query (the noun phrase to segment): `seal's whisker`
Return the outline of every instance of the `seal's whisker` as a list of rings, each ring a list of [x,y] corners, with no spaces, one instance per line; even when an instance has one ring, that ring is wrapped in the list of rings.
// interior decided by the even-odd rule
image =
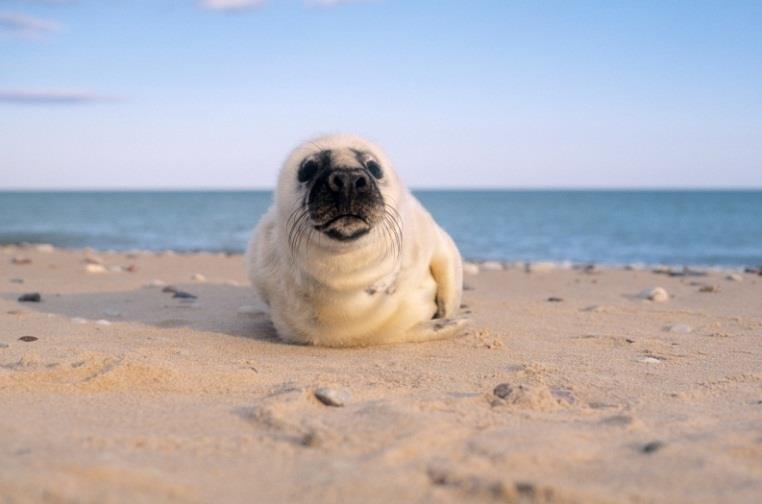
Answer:
[[[395,247],[394,240],[390,226],[389,220],[386,215],[385,215],[380,224],[383,231],[384,253],[385,258],[392,254],[396,258],[397,255]]]
[[[388,221],[385,214],[378,226],[379,230],[378,237],[382,239],[383,243],[384,254],[384,258],[388,257],[391,251],[391,237],[390,232],[388,226]]]
[[[399,252],[397,249],[397,239],[394,233],[393,225],[387,216],[384,216],[384,228],[386,232],[387,249],[392,256],[393,256],[395,261],[399,258]]]
[[[296,252],[298,255],[301,251],[302,244],[305,242],[305,238],[309,237],[313,230],[311,227],[307,226],[300,225],[298,235],[296,246]]]
[[[322,145],[321,145],[315,141],[309,141],[310,144],[316,148],[318,152],[321,152],[325,150]]]
[[[397,254],[399,256],[401,255],[403,231],[402,228],[402,220],[398,211],[391,206],[385,203],[384,208],[385,218],[389,219],[396,242]]]
[[[396,260],[398,255],[396,239],[396,233],[393,227],[389,214],[385,213],[383,221],[383,224],[387,234],[388,246],[390,252],[394,255]]]
[[[389,206],[385,204],[384,209],[383,224],[390,234],[390,245],[397,260],[401,257],[402,241],[402,236],[401,225],[398,218],[399,214],[388,210]]]
[[[287,223],[288,243],[292,256],[296,256],[299,252],[298,247],[304,233],[304,223],[309,215],[308,209],[302,207],[298,207],[290,215]]]

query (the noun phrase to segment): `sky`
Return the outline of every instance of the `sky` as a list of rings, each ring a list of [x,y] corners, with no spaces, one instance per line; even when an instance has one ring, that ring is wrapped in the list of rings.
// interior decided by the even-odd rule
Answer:
[[[413,188],[762,188],[762,1],[683,1],[331,0],[0,0],[0,189],[149,188],[240,189],[273,187],[281,163],[296,144],[322,133],[354,132],[375,141],[388,152],[403,180]]]

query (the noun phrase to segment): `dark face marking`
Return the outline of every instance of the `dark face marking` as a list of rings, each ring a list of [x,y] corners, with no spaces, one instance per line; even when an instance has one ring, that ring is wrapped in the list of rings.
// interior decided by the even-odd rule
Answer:
[[[302,182],[307,182],[313,178],[317,173],[319,167],[317,163],[314,159],[308,159],[303,161],[299,169],[298,174],[298,181],[304,183]]]
[[[341,152],[322,151],[307,158],[301,163],[297,177],[299,182],[306,185],[306,195],[303,204],[308,211],[314,228],[332,239],[340,241],[352,241],[368,233],[384,217],[384,201],[376,182],[382,172],[380,165],[366,153],[353,150],[354,156],[341,155]]]
[[[369,172],[377,179],[381,179],[383,176],[383,172],[380,166],[376,161],[371,160],[367,162],[366,166]]]
[[[383,171],[380,165],[369,153],[362,151],[353,149],[352,151],[360,165],[367,169],[376,179],[381,179],[383,176]]]

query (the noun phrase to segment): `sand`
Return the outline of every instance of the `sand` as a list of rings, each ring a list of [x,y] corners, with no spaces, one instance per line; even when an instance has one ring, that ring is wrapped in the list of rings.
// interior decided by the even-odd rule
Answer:
[[[325,349],[279,343],[246,284],[242,257],[213,254],[100,253],[4,246],[0,258],[0,502],[580,502],[759,502],[762,491],[762,276],[714,271],[704,276],[671,276],[649,270],[497,267],[467,275],[464,304],[473,321],[466,335],[448,341],[353,349]],[[150,283],[158,279],[198,297],[182,300]],[[657,287],[665,288],[670,298],[661,302],[644,299],[640,293]],[[327,389],[343,406],[328,406],[315,397],[316,389]],[[20,294],[40,292],[41,303],[16,301]],[[87,262],[104,266],[86,271]]]

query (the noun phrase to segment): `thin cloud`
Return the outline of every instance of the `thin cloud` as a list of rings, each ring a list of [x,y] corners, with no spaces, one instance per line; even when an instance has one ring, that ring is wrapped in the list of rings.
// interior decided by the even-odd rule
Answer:
[[[73,4],[77,2],[77,0],[21,0],[25,3],[30,4],[54,5],[69,5]]]
[[[369,3],[374,0],[305,0],[305,5],[313,7],[335,7],[341,5],[353,3]]]
[[[21,35],[37,35],[60,31],[61,26],[57,22],[50,20],[15,12],[0,12],[0,30]]]
[[[251,9],[263,6],[266,2],[266,0],[201,0],[198,5],[206,10],[227,11],[235,11]]]
[[[4,103],[22,105],[75,105],[104,102],[111,102],[122,101],[118,97],[103,95],[89,92],[52,90],[53,91],[25,90],[0,90],[0,103]]]
[[[197,3],[200,7],[208,10],[227,11],[238,11],[247,10],[264,6],[268,0],[201,0]],[[341,5],[353,3],[368,3],[380,0],[303,0],[304,5],[311,7],[335,7]]]

